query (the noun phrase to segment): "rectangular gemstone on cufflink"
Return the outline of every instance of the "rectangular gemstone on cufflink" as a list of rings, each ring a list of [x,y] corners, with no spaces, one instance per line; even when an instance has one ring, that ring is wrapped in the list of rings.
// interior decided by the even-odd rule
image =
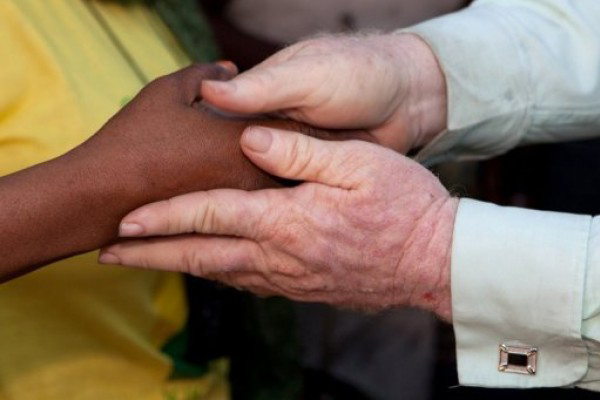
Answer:
[[[535,375],[537,366],[538,349],[535,347],[523,344],[519,342],[512,342],[508,343],[502,344],[499,347],[499,361],[498,370],[502,372],[515,373],[531,375]]]

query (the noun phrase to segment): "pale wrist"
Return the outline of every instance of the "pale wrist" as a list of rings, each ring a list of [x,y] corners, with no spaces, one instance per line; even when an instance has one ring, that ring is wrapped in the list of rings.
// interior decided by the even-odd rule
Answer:
[[[423,147],[447,128],[447,115],[448,111],[446,82],[445,77],[437,58],[429,45],[417,35],[406,33],[397,33],[391,35],[401,71],[405,76],[407,87],[407,93],[403,106],[409,122],[410,149]]]
[[[401,285],[397,286],[406,292],[406,303],[433,312],[446,321],[451,321],[452,317],[451,288],[451,261],[453,229],[459,201],[457,198],[448,197],[435,201],[420,219],[413,231],[403,258],[402,267],[407,273],[414,285],[411,289]]]

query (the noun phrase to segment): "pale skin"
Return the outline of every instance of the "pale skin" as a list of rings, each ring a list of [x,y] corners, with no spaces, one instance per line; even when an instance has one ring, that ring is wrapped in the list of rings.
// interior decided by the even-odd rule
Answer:
[[[222,189],[192,193],[142,207],[123,218],[120,235],[138,239],[116,244],[103,250],[100,262],[182,271],[217,280],[264,295],[276,294],[303,301],[320,301],[347,307],[375,310],[393,306],[412,305],[432,311],[444,319],[451,320],[450,260],[453,226],[458,203],[428,170],[399,153],[426,144],[445,129],[446,98],[444,77],[431,50],[424,42],[412,35],[378,35],[374,36],[322,38],[296,44],[229,82],[205,82],[201,91],[205,100],[219,107],[236,112],[277,112],[321,127],[366,129],[389,148],[356,141],[330,143],[295,133],[249,126],[241,137],[241,150],[255,165],[273,175],[303,182],[294,188],[249,191]]]

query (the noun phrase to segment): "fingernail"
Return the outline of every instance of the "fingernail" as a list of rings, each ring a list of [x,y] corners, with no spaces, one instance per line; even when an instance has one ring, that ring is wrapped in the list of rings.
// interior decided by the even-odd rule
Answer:
[[[121,260],[115,255],[111,253],[108,253],[102,252],[99,257],[98,262],[102,264],[112,264],[116,265],[121,264]]]
[[[247,129],[242,138],[242,144],[246,147],[253,151],[260,153],[266,153],[270,148],[273,140],[271,132],[263,128],[259,127],[254,127]]]
[[[236,65],[232,61],[226,60],[221,60],[216,62],[214,62],[218,65],[234,75],[238,73],[238,69]]]
[[[229,81],[222,81],[206,80],[201,83],[217,94],[224,95],[233,93],[236,89],[236,83]]]
[[[144,232],[144,228],[140,225],[136,223],[121,223],[119,229],[119,236],[124,237],[139,236],[143,234]]]

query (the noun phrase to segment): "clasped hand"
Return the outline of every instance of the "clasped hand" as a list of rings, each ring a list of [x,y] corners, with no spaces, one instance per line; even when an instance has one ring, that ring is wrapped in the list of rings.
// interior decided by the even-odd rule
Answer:
[[[103,250],[101,262],[183,271],[266,295],[276,294],[303,301],[317,301],[361,309],[374,309],[409,304],[432,310],[447,320],[451,318],[450,281],[450,255],[452,232],[457,203],[429,171],[395,151],[374,144],[355,141],[327,142],[295,133],[266,128],[249,127],[241,137],[241,148],[250,161],[269,174],[301,182],[297,187],[250,192],[230,189],[218,189],[187,194],[143,207],[124,218],[120,232],[122,237],[154,237],[117,244]],[[380,143],[400,152],[423,145],[444,129],[446,106],[444,79],[435,57],[425,43],[412,35],[373,35],[362,37],[336,37],[311,40],[291,46],[249,71],[228,82],[209,81],[202,84],[202,97],[213,105],[235,112],[279,112],[298,120],[329,128],[361,128],[370,133]]]
[[[145,206],[129,214],[121,224],[121,237],[150,236],[154,238],[124,242],[104,249],[101,262],[179,271],[219,281],[266,295],[279,294],[296,300],[325,302],[353,308],[378,309],[389,306],[410,304],[433,310],[445,318],[450,319],[449,252],[456,202],[430,172],[406,157],[377,145],[357,141],[328,142],[295,133],[255,127],[246,130],[241,140],[243,152],[259,167],[277,176],[305,182],[293,188],[264,190],[251,192],[231,189],[218,189],[188,194]]]

